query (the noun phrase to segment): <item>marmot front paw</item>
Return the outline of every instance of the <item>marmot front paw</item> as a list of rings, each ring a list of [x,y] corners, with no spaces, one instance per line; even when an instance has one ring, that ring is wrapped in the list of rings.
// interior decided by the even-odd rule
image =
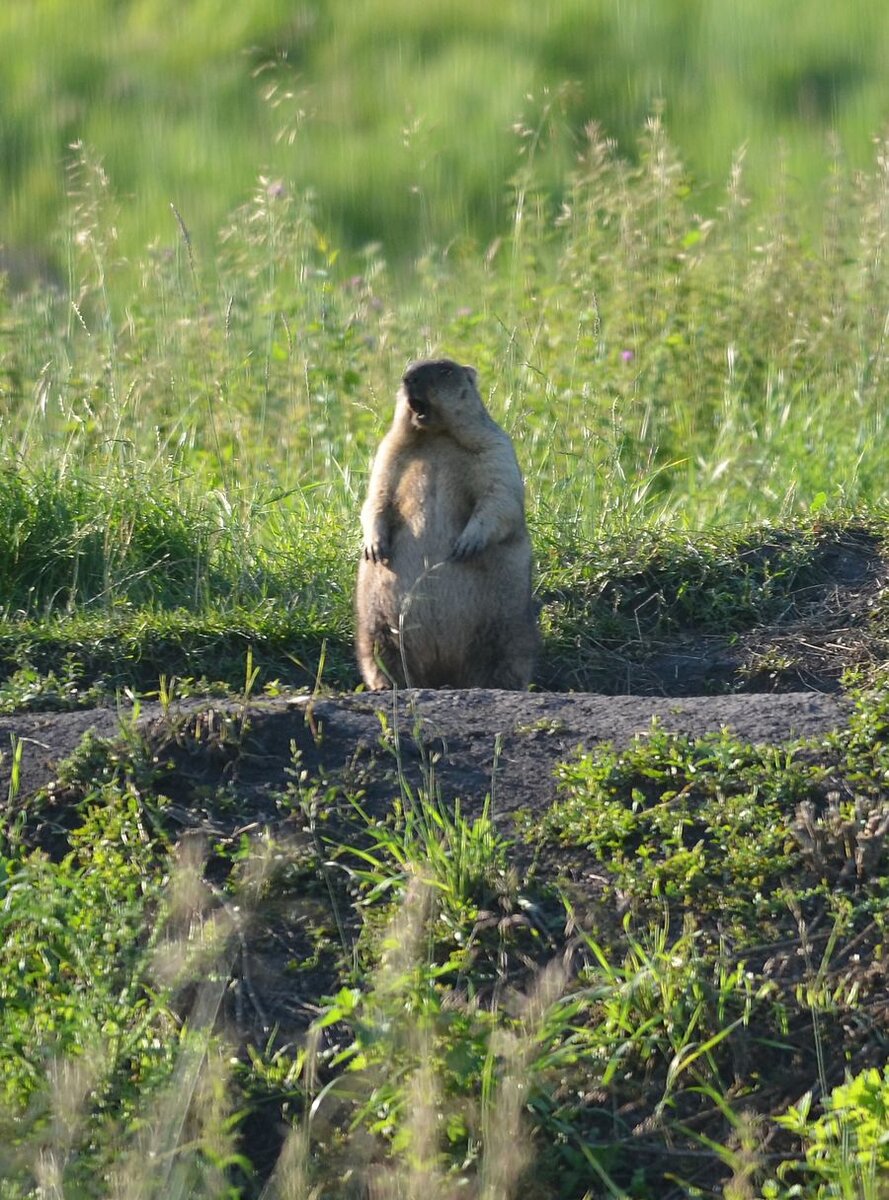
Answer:
[[[388,542],[380,538],[370,542],[366,542],[364,546],[364,558],[374,563],[385,564],[389,563],[390,553],[390,548]]]
[[[453,561],[465,561],[474,557],[481,553],[486,544],[483,535],[478,532],[464,530],[455,543],[450,556]]]

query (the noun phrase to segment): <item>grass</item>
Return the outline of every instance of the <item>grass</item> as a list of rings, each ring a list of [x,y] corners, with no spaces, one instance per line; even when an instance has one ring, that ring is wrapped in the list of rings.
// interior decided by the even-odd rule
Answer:
[[[884,716],[870,698],[850,720],[848,731],[824,743],[814,764],[809,746],[755,747],[741,745],[727,733],[698,740],[684,739],[653,729],[626,752],[592,751],[558,769],[566,797],[546,815],[547,829],[571,843],[588,847],[598,861],[609,863],[609,885],[622,900],[655,916],[665,903],[674,907],[678,898],[693,907],[698,921],[712,920],[714,929],[743,951],[751,934],[758,943],[767,931],[777,939],[775,920],[786,914],[786,881],[800,879],[807,857],[822,876],[821,885],[829,887],[844,873],[866,874],[864,844],[879,825],[882,799],[868,784],[874,770],[879,777],[880,744],[872,739]],[[737,909],[739,879],[745,880],[743,903],[754,907]],[[810,894],[808,900],[829,902],[829,895]],[[829,794],[829,803],[812,799]],[[839,844],[831,849],[832,834]]]
[[[115,202],[101,168],[83,151],[77,165],[81,199],[75,213],[75,311],[63,296],[7,304],[8,347],[3,364],[10,399],[9,446],[30,463],[46,439],[65,444],[64,471],[75,476],[83,455],[101,448],[108,469],[129,473],[134,461],[161,469],[165,490],[215,490],[247,531],[274,497],[325,501],[335,514],[354,503],[358,466],[377,438],[396,376],[408,355],[444,345],[478,365],[498,416],[522,439],[534,517],[587,534],[608,520],[633,525],[670,514],[699,527],[718,513],[729,520],[879,498],[880,410],[883,183],[879,169],[865,180],[836,176],[832,236],[816,256],[796,236],[787,198],[762,227],[744,206],[743,173],[732,179],[721,218],[703,223],[679,160],[657,120],[647,128],[643,165],[631,169],[593,132],[563,211],[547,211],[532,164],[525,170],[503,263],[486,264],[473,248],[433,256],[420,264],[413,300],[403,304],[380,259],[340,267],[304,196],[266,184],[230,222],[221,258],[209,269],[190,257],[186,242],[179,260],[147,259],[141,289],[121,303],[113,292]],[[840,429],[833,413],[840,402],[856,416]],[[581,459],[597,469],[578,478],[573,466]],[[815,444],[827,456],[811,462]]]
[[[605,748],[562,765],[563,799],[536,830],[505,829],[478,796],[456,811],[440,802],[433,759],[413,791],[395,761],[391,813],[371,812],[354,780],[320,777],[295,758],[291,785],[246,814],[233,769],[222,781],[165,768],[157,747],[125,725],[120,743],[87,743],[45,793],[8,796],[0,823],[0,1042],[5,1046],[0,1196],[252,1196],[451,1195],[806,1197],[879,1195],[885,1112],[882,968],[886,914],[885,481],[884,459],[886,154],[882,141],[867,172],[835,163],[819,243],[798,230],[795,186],[779,169],[772,205],[751,205],[741,156],[713,205],[652,117],[629,161],[591,127],[556,203],[543,147],[561,134],[563,111],[548,99],[528,121],[525,153],[510,168],[509,218],[487,254],[469,237],[427,247],[409,273],[395,274],[378,248],[354,256],[339,244],[305,187],[269,174],[223,222],[218,254],[207,255],[180,207],[175,242],[132,256],[121,244],[127,189],[84,143],[70,157],[65,245],[70,287],[5,293],[0,301],[0,708],[68,709],[124,695],[160,698],[181,765],[193,749],[227,768],[252,756],[247,700],[265,687],[353,688],[351,597],[359,500],[406,359],[443,349],[477,365],[491,410],[513,436],[526,475],[545,646],[539,676],[548,685],[678,691],[676,654],[701,688],[801,686],[859,688],[856,713],[844,738],[760,749],[724,736],[691,742],[653,731],[626,752]],[[222,692],[245,702],[239,720],[190,735],[175,719],[173,698]]]
[[[2,300],[0,495],[5,516],[0,542],[7,662],[29,669],[58,669],[39,649],[54,642],[57,621],[93,619],[95,635],[77,656],[86,679],[123,680],[134,641],[146,644],[132,683],[151,689],[161,674],[185,674],[175,655],[193,655],[192,672],[238,686],[243,669],[212,631],[229,621],[238,653],[250,642],[273,678],[306,683],[326,646],[331,684],[348,686],[355,521],[372,452],[388,421],[393,386],[408,357],[445,350],[477,365],[493,412],[515,438],[526,477],[548,653],[541,678],[548,686],[599,686],[594,665],[603,644],[619,653],[644,626],[649,643],[685,627],[734,634],[793,610],[834,546],[870,539],[875,563],[883,533],[882,405],[885,184],[880,160],[868,175],[834,175],[825,240],[816,254],[795,229],[790,191],[764,216],[748,207],[740,162],[715,218],[699,217],[696,194],[659,120],[647,124],[639,164],[628,164],[592,129],[561,209],[550,208],[533,153],[521,160],[510,226],[493,260],[464,244],[421,260],[408,296],[377,253],[347,261],[322,231],[304,192],[265,181],[227,223],[219,259],[202,262],[183,224],[176,254],[150,252],[139,265],[140,288],[122,293],[116,232],[121,203],[93,152],[81,146],[70,165],[72,295],[43,290]]]

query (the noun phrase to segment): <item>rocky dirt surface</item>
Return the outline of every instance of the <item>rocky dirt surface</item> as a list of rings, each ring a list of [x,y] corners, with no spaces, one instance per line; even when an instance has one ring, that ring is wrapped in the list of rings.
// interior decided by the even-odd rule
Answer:
[[[576,750],[608,740],[622,747],[657,720],[668,730],[696,735],[726,727],[750,743],[775,743],[843,727],[849,704],[840,696],[809,692],[669,698],[576,694],[414,690],[400,693],[259,699],[246,705],[230,701],[189,701],[162,711],[159,705],[144,704],[135,717],[131,710],[106,708],[64,713],[23,714],[0,718],[0,794],[7,794],[16,758],[17,792],[22,798],[51,783],[62,760],[74,752],[87,730],[107,739],[130,736],[134,728],[148,743],[159,764],[168,768],[164,790],[185,809],[223,785],[237,797],[240,820],[253,813],[260,820],[292,777],[295,754],[300,768],[362,788],[370,801],[385,803],[393,794],[398,766],[413,783],[432,767],[445,798],[461,797],[471,812],[493,788],[497,812],[543,809],[554,798],[554,764]]]
[[[247,838],[268,828],[285,844],[305,842],[305,802],[308,797],[332,832],[354,837],[343,795],[358,796],[365,812],[380,818],[391,812],[404,780],[412,789],[433,784],[446,804],[459,798],[464,815],[477,815],[490,794],[498,826],[509,835],[513,815],[533,819],[556,799],[555,765],[578,750],[606,741],[623,747],[657,720],[664,729],[695,736],[726,727],[748,742],[771,743],[819,735],[845,726],[851,705],[840,696],[810,692],[671,698],[577,694],[415,690],[392,694],[303,695],[250,701],[185,701],[167,708],[147,703],[137,710],[104,708],[66,713],[22,714],[0,718],[0,795],[15,793],[15,807],[27,811],[28,839],[53,856],[65,854],[88,780],[82,755],[76,786],[59,779],[59,765],[80,746],[85,733],[128,744],[151,771],[151,789],[168,797],[163,809],[166,829],[195,846],[210,879],[226,876],[225,857]],[[226,1015],[241,1037],[266,1036],[272,1027],[298,1037],[313,1017],[318,997],[336,986],[336,972],[326,959],[303,972],[296,988],[286,964],[313,961],[311,898],[302,894],[265,913],[232,971],[240,982],[232,991],[234,1010]],[[597,891],[598,883],[583,874],[585,888]],[[560,852],[557,871],[572,869]],[[34,805],[28,799],[44,788]]]

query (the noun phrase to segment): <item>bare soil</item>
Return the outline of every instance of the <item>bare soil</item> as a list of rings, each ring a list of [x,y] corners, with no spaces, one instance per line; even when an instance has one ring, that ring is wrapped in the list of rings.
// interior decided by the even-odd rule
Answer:
[[[394,696],[375,694],[260,699],[245,705],[232,702],[187,702],[163,712],[158,704],[143,705],[133,727],[131,711],[104,708],[64,713],[21,714],[0,718],[0,795],[8,792],[14,759],[9,739],[22,742],[18,768],[18,795],[25,798],[54,781],[59,763],[75,751],[87,731],[112,740],[136,730],[145,738],[156,761],[167,766],[164,789],[176,803],[183,824],[201,821],[202,800],[224,787],[239,821],[263,821],[274,814],[274,798],[291,780],[295,754],[302,769],[361,788],[371,800],[383,804],[396,793],[398,768],[415,784],[431,763],[445,798],[460,797],[470,812],[492,791],[498,813],[543,810],[555,797],[554,764],[576,750],[607,741],[623,747],[657,720],[666,730],[697,735],[727,727],[746,742],[775,743],[843,727],[849,704],[840,696],[808,692],[669,698],[475,690],[407,690]]]

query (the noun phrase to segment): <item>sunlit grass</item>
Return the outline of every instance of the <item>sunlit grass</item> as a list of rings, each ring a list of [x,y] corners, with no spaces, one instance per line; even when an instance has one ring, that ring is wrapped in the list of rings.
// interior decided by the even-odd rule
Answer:
[[[116,289],[118,201],[104,171],[84,149],[72,168],[71,253],[73,295],[44,294],[6,302],[3,448],[33,470],[46,453],[62,472],[156,472],[181,491],[214,492],[257,532],[273,512],[320,506],[333,520],[350,521],[374,444],[388,420],[398,375],[409,359],[442,349],[477,365],[492,410],[514,437],[528,482],[531,520],[567,523],[588,535],[612,521],[644,524],[673,521],[695,528],[882,501],[882,299],[889,289],[880,249],[886,206],[883,166],[865,178],[837,176],[829,206],[830,236],[816,254],[797,233],[790,194],[763,218],[747,208],[742,161],[731,177],[719,216],[702,220],[681,162],[657,119],[648,125],[642,164],[630,168],[594,130],[560,209],[541,196],[532,156],[516,182],[514,220],[494,258],[487,262],[471,243],[424,257],[408,293],[375,254],[349,262],[323,232],[307,199],[290,184],[261,180],[252,199],[227,222],[218,259],[202,260],[183,221],[176,253],[151,252],[140,267],[142,286],[128,295]]]
[[[327,643],[333,683],[347,684],[357,516],[373,451],[389,421],[397,380],[409,359],[444,352],[476,365],[490,410],[513,437],[524,473],[548,646],[592,644],[601,636],[594,579],[645,577],[656,543],[677,569],[656,568],[668,593],[687,597],[696,579],[725,579],[727,591],[704,587],[696,616],[699,628],[738,628],[747,569],[728,561],[747,530],[794,525],[813,552],[828,522],[839,528],[859,514],[879,538],[887,495],[883,458],[884,320],[889,284],[881,245],[888,214],[884,155],[867,175],[836,173],[825,212],[825,238],[817,254],[797,230],[791,181],[765,213],[748,205],[743,158],[731,172],[717,216],[702,218],[686,169],[657,117],[645,124],[640,163],[630,165],[593,127],[560,206],[552,205],[539,172],[538,144],[561,114],[552,104],[541,111],[514,179],[511,221],[493,255],[467,240],[421,257],[412,277],[394,276],[378,250],[351,258],[325,233],[310,198],[291,182],[260,177],[251,198],[224,222],[217,258],[202,256],[180,212],[175,250],[150,249],[138,265],[139,288],[130,289],[120,259],[118,219],[127,202],[88,146],[71,152],[66,232],[71,290],[40,289],[3,300],[0,417],[3,614],[15,645],[17,622],[27,669],[55,668],[25,649],[44,640],[32,623],[94,614],[97,642],[149,628],[166,645],[159,614],[188,609],[197,677],[206,670],[198,629],[211,629],[221,613],[277,612],[310,676]],[[267,647],[268,617],[256,617],[247,636]],[[147,672],[172,673],[164,655]],[[110,668],[117,653],[87,657]]]

